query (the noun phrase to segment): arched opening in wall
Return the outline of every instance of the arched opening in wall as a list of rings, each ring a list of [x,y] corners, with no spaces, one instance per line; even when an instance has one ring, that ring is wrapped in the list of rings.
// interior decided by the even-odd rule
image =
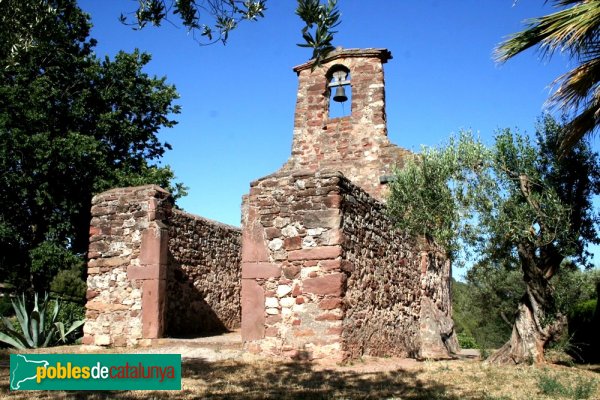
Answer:
[[[329,99],[328,106],[328,115],[329,119],[334,118],[345,117],[351,115],[352,93],[352,89],[350,79],[350,71],[347,67],[338,64],[331,67],[327,73],[328,89],[328,95]]]

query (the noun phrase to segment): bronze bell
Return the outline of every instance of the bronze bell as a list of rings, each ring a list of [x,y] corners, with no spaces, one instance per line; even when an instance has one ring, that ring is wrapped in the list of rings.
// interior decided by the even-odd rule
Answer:
[[[348,100],[348,98],[345,93],[345,90],[343,86],[338,86],[334,95],[333,100],[337,102],[344,102]]]

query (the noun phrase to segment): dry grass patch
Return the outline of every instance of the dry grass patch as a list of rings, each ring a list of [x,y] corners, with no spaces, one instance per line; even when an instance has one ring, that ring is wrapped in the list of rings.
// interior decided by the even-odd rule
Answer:
[[[320,365],[315,363],[289,362],[270,360],[231,360],[208,362],[201,359],[184,360],[182,390],[175,392],[47,392],[8,392],[8,354],[0,354],[0,396],[16,399],[47,398],[76,399],[113,399],[191,399],[195,398],[218,399],[418,399],[572,399],[577,398],[600,399],[599,367],[593,366],[586,369],[556,365],[541,367],[526,366],[512,367],[490,366],[475,360],[434,361],[416,362],[394,359],[367,359],[349,366]]]

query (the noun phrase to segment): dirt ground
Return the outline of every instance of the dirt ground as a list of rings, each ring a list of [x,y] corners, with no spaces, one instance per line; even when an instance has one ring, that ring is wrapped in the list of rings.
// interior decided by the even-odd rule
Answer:
[[[133,349],[107,349],[88,346],[67,346],[31,351],[42,353],[182,353],[182,391],[53,392],[9,392],[9,351],[0,351],[0,397],[15,399],[114,399],[264,399],[505,399],[600,399],[600,365],[575,365],[564,360],[540,366],[496,366],[486,364],[480,360],[476,351],[465,351],[458,359],[443,361],[419,361],[411,359],[365,357],[347,365],[339,365],[329,362],[292,362],[288,360],[266,359],[244,352],[238,334],[234,333],[216,337],[191,339],[160,339],[150,347]]]

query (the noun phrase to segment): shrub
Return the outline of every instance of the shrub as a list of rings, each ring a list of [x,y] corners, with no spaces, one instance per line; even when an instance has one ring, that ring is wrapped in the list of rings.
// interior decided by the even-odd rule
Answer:
[[[82,301],[85,297],[87,286],[81,277],[81,273],[78,267],[59,271],[52,281],[50,287],[51,292],[60,297],[64,297],[76,301]]]
[[[0,332],[0,341],[19,349],[45,347],[59,343],[59,342],[66,343],[73,332],[83,324],[83,320],[77,321],[65,330],[65,324],[61,321],[57,321],[60,306],[58,301],[55,301],[51,312],[49,312],[49,306],[48,295],[45,296],[43,302],[39,305],[37,292],[34,297],[33,310],[28,314],[24,294],[12,303],[19,327],[15,326],[9,319],[2,317],[5,328],[5,332]]]
[[[598,320],[594,318],[595,314],[597,300],[589,300],[578,303],[572,307],[571,311],[568,316],[568,328],[571,339],[571,343],[576,351],[567,351],[580,361],[593,362],[600,359],[600,344],[597,337],[598,328],[597,324]]]
[[[478,346],[475,339],[470,335],[464,332],[462,332],[457,334],[457,337],[460,347],[464,349],[474,349],[478,348]]]

